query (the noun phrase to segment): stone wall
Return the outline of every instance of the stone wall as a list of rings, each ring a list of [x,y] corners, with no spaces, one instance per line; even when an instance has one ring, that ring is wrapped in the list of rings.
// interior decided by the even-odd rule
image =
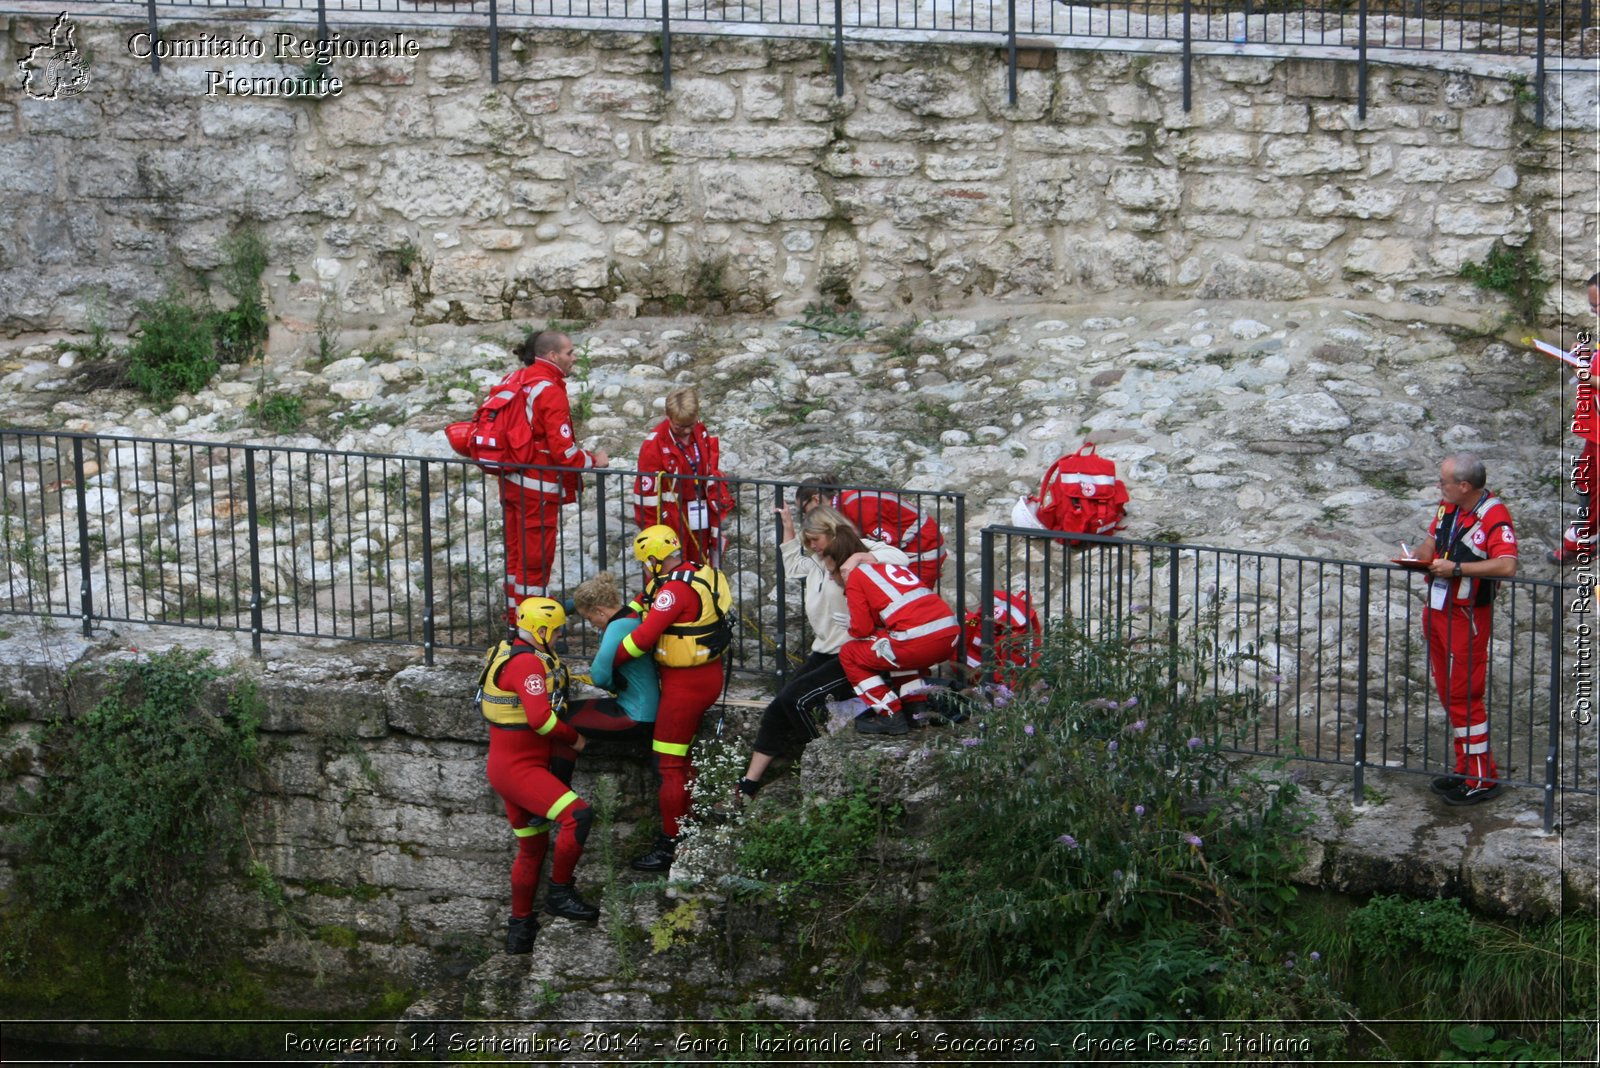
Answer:
[[[158,76],[128,50],[134,22],[80,21],[80,44],[92,58],[93,85],[67,100],[0,99],[0,331],[80,329],[96,314],[116,329],[167,280],[219,265],[219,240],[244,218],[258,220],[270,242],[270,308],[288,326],[309,332],[320,314],[352,327],[701,309],[795,311],[822,296],[876,310],[906,306],[924,312],[985,299],[1293,299],[1317,295],[1471,307],[1479,298],[1456,274],[1499,240],[1536,249],[1549,275],[1571,281],[1589,275],[1596,232],[1592,86],[1579,76],[1550,75],[1550,131],[1534,128],[1532,94],[1509,78],[1531,76],[1531,60],[1452,58],[1461,71],[1374,64],[1366,119],[1358,118],[1353,63],[1245,55],[1196,58],[1192,110],[1183,111],[1178,57],[1046,50],[1020,76],[1017,106],[1008,106],[1002,53],[986,46],[851,44],[842,99],[819,41],[675,37],[672,92],[662,92],[657,45],[647,36],[513,29],[502,41],[499,85],[490,85],[485,34],[471,29],[413,31],[415,58],[334,61],[343,92],[318,100],[206,95],[206,70],[223,67],[241,76],[300,74],[299,64],[169,58]],[[0,36],[9,62],[49,35],[45,18],[11,17]],[[198,36],[210,23],[166,26],[169,41]],[[1580,312],[1573,294],[1554,293],[1546,311]],[[231,23],[228,33],[285,27]]]

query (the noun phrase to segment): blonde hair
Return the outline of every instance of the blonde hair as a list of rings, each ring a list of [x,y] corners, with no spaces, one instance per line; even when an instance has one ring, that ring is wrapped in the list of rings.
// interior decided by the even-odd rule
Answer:
[[[673,389],[666,394],[664,405],[667,418],[676,425],[691,425],[699,420],[700,400],[698,388],[694,386],[685,386]]]
[[[575,607],[579,613],[585,613],[598,608],[618,609],[622,605],[622,594],[616,578],[610,572],[602,572],[579,584],[574,591]]]

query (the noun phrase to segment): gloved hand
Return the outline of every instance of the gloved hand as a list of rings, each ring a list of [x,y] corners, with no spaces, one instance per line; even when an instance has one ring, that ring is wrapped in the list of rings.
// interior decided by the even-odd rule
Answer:
[[[892,666],[898,666],[898,662],[893,653],[890,639],[885,636],[874,639],[871,647],[874,654],[883,661]]]

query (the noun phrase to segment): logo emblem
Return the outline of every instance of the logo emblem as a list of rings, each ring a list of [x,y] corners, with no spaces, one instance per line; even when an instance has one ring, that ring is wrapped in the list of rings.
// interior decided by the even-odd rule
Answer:
[[[88,65],[75,43],[75,26],[69,14],[62,12],[52,27],[49,42],[30,47],[26,58],[16,62],[23,90],[29,98],[41,100],[55,100],[80,94],[86,90],[89,82]]]
[[[662,591],[656,598],[652,606],[658,610],[664,611],[673,607],[675,602],[671,592]]]
[[[536,673],[528,677],[526,685],[528,692],[533,695],[540,695],[545,693],[545,677]]]
[[[572,432],[570,426],[564,423],[560,428],[559,432],[562,437],[568,439],[572,438]]]
[[[654,479],[650,476],[643,476],[640,480],[640,488],[641,492],[648,492],[652,490],[654,485]]]

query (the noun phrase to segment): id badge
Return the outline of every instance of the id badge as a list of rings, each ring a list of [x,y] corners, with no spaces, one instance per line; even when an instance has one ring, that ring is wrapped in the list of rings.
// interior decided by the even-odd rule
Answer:
[[[709,524],[708,508],[704,501],[695,501],[688,504],[688,520],[690,528],[694,530],[702,530],[707,528]]]
[[[1444,610],[1447,600],[1449,584],[1447,580],[1435,578],[1430,582],[1429,591],[1429,605],[1434,610]]]

